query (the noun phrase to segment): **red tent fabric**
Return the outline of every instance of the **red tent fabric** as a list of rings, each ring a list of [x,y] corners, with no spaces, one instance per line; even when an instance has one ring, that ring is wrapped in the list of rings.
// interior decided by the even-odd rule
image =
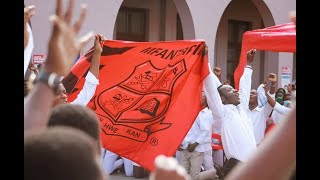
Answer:
[[[235,71],[234,75],[235,87],[237,90],[239,87],[239,82],[244,70],[244,68],[247,62],[246,55],[247,51],[251,49],[263,50],[279,52],[296,52],[296,31],[294,23],[283,24],[269,27],[262,29],[260,29],[249,31],[243,34],[241,53],[239,62],[238,66]]]

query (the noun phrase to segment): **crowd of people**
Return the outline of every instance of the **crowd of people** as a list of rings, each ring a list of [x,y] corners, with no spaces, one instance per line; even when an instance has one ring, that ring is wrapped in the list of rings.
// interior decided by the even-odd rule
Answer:
[[[35,6],[24,6],[24,29],[25,65],[24,80],[25,85],[24,116],[24,178],[32,180],[54,179],[67,180],[73,179],[82,180],[98,180],[109,179],[109,175],[122,168],[126,176],[133,176],[137,178],[148,177],[153,180],[188,179],[198,180],[211,179],[264,179],[291,178],[295,168],[295,98],[296,86],[295,82],[284,88],[276,89],[277,77],[274,73],[269,73],[268,80],[252,90],[251,79],[253,69],[251,65],[254,61],[256,50],[252,49],[247,52],[247,64],[240,80],[239,90],[234,89],[228,81],[221,83],[221,67],[209,68],[209,74],[204,81],[201,103],[202,109],[173,157],[158,156],[155,160],[155,168],[154,172],[149,172],[137,163],[108,150],[103,148],[100,139],[100,123],[94,111],[86,107],[94,95],[99,82],[99,74],[100,58],[104,37],[100,34],[89,33],[79,39],[77,35],[85,19],[87,7],[83,4],[80,16],[73,25],[71,21],[74,7],[74,0],[69,0],[68,6],[64,12],[61,0],[57,0],[55,14],[50,17],[52,24],[52,32],[48,43],[47,58],[44,64],[36,65],[30,60],[33,43],[33,35],[30,30],[30,20],[35,14]],[[94,38],[92,61],[83,87],[75,100],[68,103],[66,90],[62,82],[63,78],[69,73],[80,50],[92,38]],[[220,140],[213,139],[212,134],[218,135]],[[270,151],[277,152],[275,156],[270,156]],[[221,149],[213,148],[215,144],[220,145]],[[273,149],[276,144],[278,149]],[[292,152],[287,152],[288,147]],[[47,167],[40,170],[39,167]]]

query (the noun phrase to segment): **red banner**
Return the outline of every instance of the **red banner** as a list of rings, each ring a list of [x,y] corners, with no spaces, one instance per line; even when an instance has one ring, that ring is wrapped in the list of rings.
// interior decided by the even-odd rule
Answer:
[[[174,154],[193,123],[200,109],[200,103],[203,79],[208,75],[208,65],[207,56],[203,56],[204,48],[204,41],[184,41],[162,42],[141,42],[113,41],[109,40],[104,43],[103,50],[100,61],[99,82],[96,93],[87,106],[96,111],[101,123],[101,134],[103,146],[107,149],[131,160],[152,171],[154,164],[154,160],[157,155],[163,154],[169,156]],[[87,54],[80,58],[72,69],[70,74],[64,78],[63,82],[69,94],[68,100],[73,101],[83,86],[84,82],[84,78],[89,68],[92,55],[92,49]]]
[[[246,53],[251,49],[264,50],[268,51],[283,52],[296,52],[296,31],[294,23],[286,23],[288,24],[283,24],[265,28],[263,29],[259,29],[251,31],[248,31],[243,34],[241,52],[239,63],[234,73],[234,80],[236,89],[240,88],[239,87],[239,82],[244,70],[245,64],[246,66],[247,60]]]

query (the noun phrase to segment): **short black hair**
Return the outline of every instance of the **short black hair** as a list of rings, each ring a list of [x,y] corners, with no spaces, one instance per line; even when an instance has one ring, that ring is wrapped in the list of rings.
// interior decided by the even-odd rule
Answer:
[[[66,127],[53,127],[51,128],[26,132],[24,136],[24,179],[27,180],[89,180],[97,180],[102,178],[103,174],[97,161],[98,156],[95,151],[94,145],[94,140],[84,132],[74,128]]]
[[[76,128],[86,133],[98,142],[98,147],[100,147],[100,123],[97,116],[94,111],[84,106],[79,105],[65,104],[61,104],[59,105],[54,107],[51,113],[48,124],[49,127],[56,126],[66,126]],[[100,153],[100,148],[99,151]]]
[[[100,140],[99,121],[95,112],[85,106],[68,104],[61,104],[53,108],[48,124],[49,127],[54,126],[60,125],[73,127],[82,130],[96,140]]]
[[[277,88],[279,89],[275,92],[278,93],[281,91],[282,91],[283,95],[284,93],[285,95],[286,91],[284,88]]]
[[[224,85],[222,84],[218,86],[217,89],[219,92],[219,89]]]

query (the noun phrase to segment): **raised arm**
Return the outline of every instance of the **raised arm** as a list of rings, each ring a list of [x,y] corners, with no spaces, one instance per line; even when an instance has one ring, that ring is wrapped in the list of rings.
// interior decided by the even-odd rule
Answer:
[[[272,73],[269,73],[268,78],[269,83],[270,81],[270,85],[271,85],[269,90],[266,95],[267,97],[268,103],[264,106],[263,109],[263,114],[267,117],[269,116],[274,106],[274,105],[272,106],[273,103],[269,100],[268,101],[268,96],[272,98],[274,101],[275,97],[274,98],[275,94],[275,89],[276,85],[275,85],[277,81],[277,77],[276,74]],[[270,102],[272,103],[271,104],[270,103],[269,102]]]
[[[89,71],[98,79],[99,73],[100,59],[103,48],[104,39],[102,35],[101,34],[97,34],[95,37],[94,46],[94,50],[92,59],[91,64]]]
[[[240,79],[239,88],[240,105],[245,109],[246,109],[249,107],[250,91],[251,90],[252,74],[253,70],[251,65],[254,59],[254,57],[256,50],[254,49],[252,49],[247,52],[247,64],[243,74]]]
[[[271,85],[270,88],[269,92],[270,94],[274,94],[276,90],[276,86],[277,78],[276,74],[272,73],[269,73],[268,78],[269,81]]]
[[[212,112],[213,118],[214,118],[220,121],[223,116],[224,118],[223,105],[220,95],[217,89],[221,84],[221,83],[217,77],[212,71],[210,67],[209,68],[209,74],[204,81],[204,90],[206,97],[207,102],[209,107]]]
[[[59,83],[59,76],[65,76],[70,70],[74,59],[82,46],[91,38],[92,34],[88,34],[80,39],[80,42],[76,37],[76,36],[80,29],[85,16],[86,8],[84,5],[79,19],[73,26],[70,23],[74,2],[73,0],[69,0],[69,6],[65,14],[63,14],[62,7],[62,0],[57,0],[56,14],[50,17],[50,19],[53,23],[53,29],[48,46],[48,57],[44,68],[38,77],[43,79],[36,84],[25,101],[24,108],[24,129],[43,128],[47,127],[47,124],[50,112],[55,96],[55,91]]]
[[[94,49],[93,56],[92,58],[91,65],[85,79],[87,79],[86,80],[82,89],[79,93],[77,97],[71,104],[76,104],[86,106],[95,94],[96,88],[99,83],[98,76],[99,78],[99,72],[100,60],[102,49],[104,39],[102,35],[98,34],[95,36]]]

